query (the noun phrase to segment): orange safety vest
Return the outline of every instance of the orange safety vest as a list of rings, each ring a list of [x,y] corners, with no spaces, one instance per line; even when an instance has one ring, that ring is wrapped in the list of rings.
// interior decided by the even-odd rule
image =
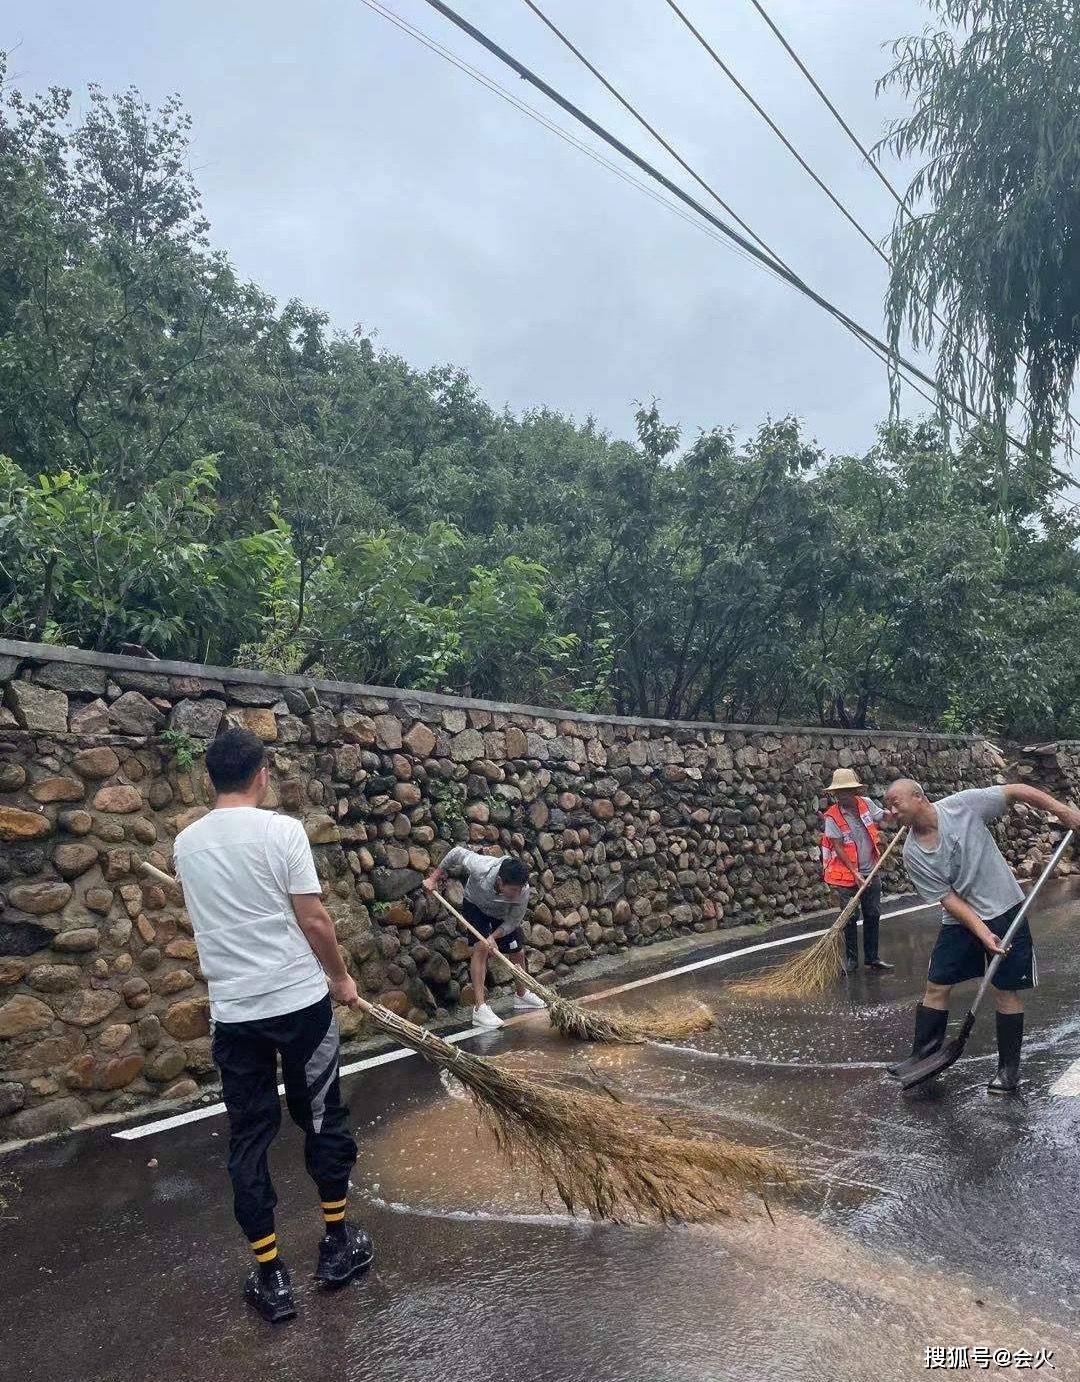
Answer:
[[[839,803],[832,804],[824,814],[826,819],[830,819],[842,830],[842,839],[838,842],[823,832],[821,843],[821,850],[824,882],[830,886],[849,887],[853,885],[854,874],[858,872],[857,849],[853,836]],[[875,860],[880,856],[879,830],[870,813],[868,802],[863,797],[856,797],[856,807],[860,818],[869,835]]]

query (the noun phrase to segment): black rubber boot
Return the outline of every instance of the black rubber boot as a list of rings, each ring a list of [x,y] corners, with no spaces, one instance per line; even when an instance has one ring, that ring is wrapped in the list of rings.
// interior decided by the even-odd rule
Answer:
[[[278,1323],[295,1317],[297,1313],[287,1268],[282,1263],[275,1263],[269,1271],[264,1271],[257,1267],[253,1268],[244,1282],[244,1292],[246,1301],[271,1323]]]
[[[988,1093],[996,1095],[1015,1095],[1019,1093],[1020,1086],[1019,1077],[1019,1064],[999,1067],[998,1071],[988,1085]]]
[[[316,1281],[331,1287],[343,1286],[371,1266],[374,1256],[373,1240],[365,1231],[347,1223],[343,1234],[327,1235],[320,1244],[318,1262],[314,1276]]]
[[[916,1010],[915,1029],[910,1060],[921,1059],[939,1050],[944,1041],[948,1024],[948,1011],[928,1007],[920,1002]],[[902,1062],[887,1067],[887,1073],[894,1078],[899,1078],[899,1066]]]
[[[1019,1073],[1024,1021],[1024,1013],[1009,1014],[997,1012],[997,1039],[999,1059],[999,1069],[988,1085],[988,1090],[991,1094],[1012,1095],[1019,1093]]]

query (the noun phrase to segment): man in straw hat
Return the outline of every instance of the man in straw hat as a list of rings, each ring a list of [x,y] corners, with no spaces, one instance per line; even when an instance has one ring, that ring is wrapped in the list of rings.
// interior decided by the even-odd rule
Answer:
[[[940,902],[942,925],[930,959],[925,995],[916,1010],[912,1057],[931,1056],[945,1041],[951,987],[982,976],[990,956],[1005,955],[992,980],[997,1010],[998,1071],[987,1087],[992,1094],[1017,1094],[1024,1019],[1021,991],[1037,986],[1037,968],[1030,931],[1026,919],[1005,952],[1001,941],[1025,896],[987,826],[1003,815],[1011,803],[1021,802],[1056,816],[1067,829],[1080,830],[1080,812],[1033,787],[1017,784],[965,790],[930,803],[919,783],[907,778],[892,783],[884,797],[889,810],[909,829],[903,852],[906,870],[917,893],[928,902]]]
[[[235,1216],[249,1242],[255,1263],[243,1286],[248,1303],[273,1323],[296,1315],[289,1273],[279,1252],[275,1226],[276,1196],[266,1160],[281,1123],[278,1078],[279,1056],[288,1112],[305,1134],[304,1163],[318,1190],[324,1228],[314,1278],[330,1288],[344,1285],[371,1264],[374,1249],[369,1235],[345,1219],[350,1175],[358,1153],[339,1086],[339,1035],[331,1000],[354,1006],[359,997],[339,950],[332,919],[324,907],[310,844],[300,822],[261,808],[269,786],[265,746],[251,731],[231,728],[210,744],[204,761],[215,792],[214,809],[179,833],[173,855],[208,989],[213,1027],[212,1056],[220,1072],[230,1131],[228,1169],[233,1188]]]
[[[848,904],[874,867],[881,855],[879,827],[887,818],[887,813],[865,793],[865,786],[850,768],[838,768],[825,790],[833,799],[826,812],[821,846],[824,881],[832,888],[841,908]],[[881,909],[881,881],[876,876],[863,893],[860,902],[863,925],[863,952],[866,968],[882,971],[892,970],[893,966],[879,957],[879,936]],[[858,936],[857,917],[853,914],[845,926],[845,973],[852,974],[858,967]]]

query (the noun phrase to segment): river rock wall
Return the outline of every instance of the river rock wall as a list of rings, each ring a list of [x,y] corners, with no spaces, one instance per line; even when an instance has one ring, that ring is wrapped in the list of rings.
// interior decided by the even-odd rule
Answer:
[[[934,795],[993,780],[1004,764],[992,746],[976,739],[619,720],[222,669],[0,642],[0,1141],[70,1128],[95,1112],[122,1112],[151,1100],[188,1100],[212,1079],[208,1006],[189,920],[182,908],[138,870],[141,859],[169,869],[173,839],[211,802],[200,754],[224,725],[243,724],[266,741],[273,772],[271,805],[304,821],[343,951],[364,993],[417,1022],[445,1018],[470,1001],[466,941],[418,883],[453,843],[522,854],[533,872],[534,902],[526,929],[529,971],[560,980],[593,955],[622,953],[669,937],[791,917],[829,904],[819,869],[821,787],[838,765],[856,767],[877,790],[897,773],[916,775]],[[1033,868],[1044,828],[1033,819],[1013,823],[1007,848],[1019,867]],[[1075,782],[1080,759],[1057,756],[1026,771]],[[356,1033],[355,1017],[344,1013],[345,1035]]]

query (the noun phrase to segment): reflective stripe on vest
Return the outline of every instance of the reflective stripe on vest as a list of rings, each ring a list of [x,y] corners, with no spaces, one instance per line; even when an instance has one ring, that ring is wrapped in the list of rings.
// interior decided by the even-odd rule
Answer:
[[[833,803],[824,814],[827,819],[831,819],[843,832],[846,838],[836,841],[823,832],[821,842],[821,850],[824,881],[830,886],[851,887],[858,869],[857,848],[839,803]],[[856,806],[859,817],[870,838],[874,860],[880,856],[879,830],[871,815],[868,802],[863,797],[856,797]]]

